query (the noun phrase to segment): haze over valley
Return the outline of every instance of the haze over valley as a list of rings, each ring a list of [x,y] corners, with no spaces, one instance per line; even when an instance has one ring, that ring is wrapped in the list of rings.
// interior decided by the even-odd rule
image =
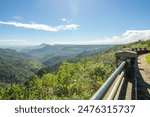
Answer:
[[[56,99],[89,99],[114,71],[116,67],[116,63],[115,52],[127,48],[131,49],[136,48],[145,48],[150,51],[150,17],[149,13],[150,9],[150,0],[27,0],[0,0],[0,99],[6,99],[10,100],[17,99],[21,100]]]

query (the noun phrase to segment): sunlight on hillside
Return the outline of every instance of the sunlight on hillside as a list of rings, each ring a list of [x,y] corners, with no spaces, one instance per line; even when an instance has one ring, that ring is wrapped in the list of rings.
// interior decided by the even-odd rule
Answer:
[[[150,64],[150,54],[147,54],[146,57],[147,63]]]

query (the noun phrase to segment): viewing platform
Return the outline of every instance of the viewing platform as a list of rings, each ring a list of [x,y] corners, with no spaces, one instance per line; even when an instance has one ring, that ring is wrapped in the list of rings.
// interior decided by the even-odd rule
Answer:
[[[140,49],[134,48],[136,49],[126,49],[122,51],[119,51],[115,53],[116,59],[116,65],[117,67],[115,71],[106,81],[97,91],[91,98],[91,100],[149,100],[150,98],[150,65],[146,62],[145,55],[150,52],[149,50],[138,48]]]

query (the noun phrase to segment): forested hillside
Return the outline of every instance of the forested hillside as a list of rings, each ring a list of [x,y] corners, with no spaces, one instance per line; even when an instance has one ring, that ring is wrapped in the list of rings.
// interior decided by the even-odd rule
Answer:
[[[112,52],[124,49],[125,48],[130,48],[128,49],[137,48],[145,48],[149,50],[150,50],[150,40],[143,41],[139,40],[139,41],[133,43],[121,45],[115,46],[112,48],[108,50],[108,52]]]
[[[74,62],[70,61],[65,61],[61,63],[43,68],[34,74],[33,79],[28,81],[28,82],[23,85],[21,85],[17,83],[12,83],[10,84],[6,87],[1,87],[0,92],[0,99],[53,99],[89,99],[95,92],[107,79],[112,73],[115,69],[115,65],[116,67],[114,52],[126,48],[136,48],[134,47],[140,48],[138,47],[150,49],[150,40],[147,41],[143,42],[144,41],[139,41],[135,43],[117,46],[114,47],[102,53],[97,54],[86,57],[80,58],[80,60]]]
[[[41,69],[41,64],[39,63],[35,60],[30,59],[27,55],[23,54],[21,54],[15,51],[16,50],[6,49],[0,49],[0,85],[4,85],[10,83],[15,83],[22,84],[26,82],[31,78],[32,78],[33,75],[35,71],[37,71],[40,67]]]
[[[115,66],[114,60],[114,56],[111,54],[106,54],[102,55],[100,54],[93,57],[91,57],[84,59],[77,63],[71,63],[65,62],[61,64],[57,73],[48,73],[44,74],[40,77],[36,75],[35,75],[33,80],[28,82],[28,84],[21,86],[17,84],[12,84],[7,87],[3,88],[1,88],[0,94],[0,98],[3,99],[89,99],[89,98],[104,82],[108,77],[114,70],[114,64]]]
[[[42,64],[47,65],[54,65],[65,60],[72,60],[70,59],[74,60],[76,56],[77,57],[79,58],[83,57],[88,56],[95,53],[99,53],[104,51],[112,47],[112,45],[50,45],[43,43],[43,44],[29,48],[24,49],[21,51],[19,51],[33,57],[34,58],[39,60]]]
[[[64,62],[62,64],[58,65],[58,71],[53,73],[54,72],[50,72],[46,71],[39,75],[37,74],[34,75],[34,78],[24,85],[20,85],[16,83],[11,84],[6,87],[1,88],[0,93],[0,99],[89,99],[94,92],[99,88],[110,75],[114,70],[115,66],[115,62],[114,55],[110,53],[108,54],[97,54],[93,56],[84,58],[77,62],[76,63]]]
[[[150,40],[144,41],[139,40],[138,42],[132,43],[128,45],[132,48],[148,48],[146,49],[150,50]]]

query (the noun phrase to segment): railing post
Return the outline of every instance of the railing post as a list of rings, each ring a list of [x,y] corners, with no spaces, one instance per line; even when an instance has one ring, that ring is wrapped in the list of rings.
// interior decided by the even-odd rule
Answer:
[[[135,78],[132,76],[132,78],[130,77],[127,78],[127,75],[132,75],[130,74],[135,75],[134,72],[134,68],[135,62],[137,59],[137,53],[133,51],[120,51],[115,53],[116,58],[117,68],[115,71],[106,81],[97,91],[90,99],[91,100],[108,99],[120,99],[120,95],[118,97],[118,93],[122,91],[121,90],[124,82],[129,81],[133,83],[134,84],[133,82]],[[135,93],[135,100],[136,98],[136,94],[138,93]],[[118,91],[116,90],[121,89]],[[119,93],[121,94],[123,93]]]
[[[133,74],[134,76],[133,72],[134,74],[134,70],[135,62],[137,57],[137,53],[133,51],[119,51],[115,53],[117,65],[118,67],[118,63],[119,65],[121,61],[126,61],[127,63],[125,68],[126,70],[125,75],[131,77],[132,77]]]
[[[121,61],[126,60],[127,62],[125,69],[125,80],[128,82],[132,83],[132,89],[134,86],[134,92],[136,93],[132,94],[135,96],[132,96],[132,99],[137,99],[137,87],[136,89],[137,85],[137,80],[135,76],[136,76],[135,73],[135,67],[137,60],[137,52],[131,51],[122,51],[118,52],[114,55],[116,55],[116,58],[120,58],[120,59],[116,61]],[[137,50],[137,48],[134,49]]]

